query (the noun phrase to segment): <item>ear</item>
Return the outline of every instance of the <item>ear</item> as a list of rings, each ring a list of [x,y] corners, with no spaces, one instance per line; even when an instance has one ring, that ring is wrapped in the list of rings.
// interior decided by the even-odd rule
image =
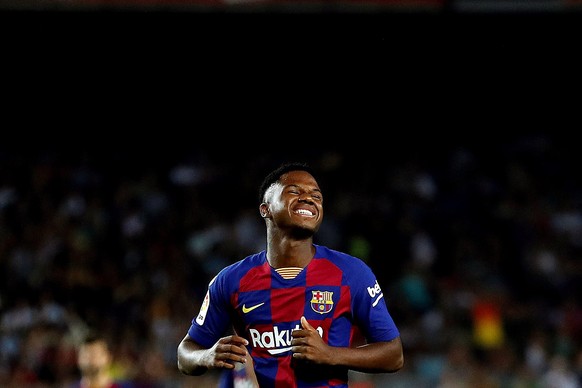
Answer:
[[[269,214],[269,210],[268,205],[267,203],[261,203],[260,207],[259,208],[260,214],[262,218],[266,218]]]

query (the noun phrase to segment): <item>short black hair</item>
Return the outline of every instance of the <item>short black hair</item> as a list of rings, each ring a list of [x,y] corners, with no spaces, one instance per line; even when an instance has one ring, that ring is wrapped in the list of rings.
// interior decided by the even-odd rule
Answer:
[[[291,171],[304,171],[310,174],[315,177],[314,171],[307,163],[303,162],[288,162],[282,164],[274,170],[267,174],[262,183],[259,189],[259,203],[262,203],[264,198],[265,193],[271,185],[279,180],[281,176]]]
[[[100,343],[103,343],[108,350],[110,350],[112,345],[108,338],[98,331],[91,330],[83,336],[77,343],[77,348],[79,349],[86,346],[89,346]]]
[[[84,337],[82,341],[82,344],[90,344],[102,341],[106,343],[108,342],[104,336],[100,333],[96,331],[92,330],[90,330]]]

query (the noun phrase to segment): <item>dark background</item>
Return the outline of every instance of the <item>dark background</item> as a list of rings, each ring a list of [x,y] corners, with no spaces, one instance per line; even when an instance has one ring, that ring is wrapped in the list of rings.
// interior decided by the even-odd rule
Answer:
[[[340,125],[369,121],[368,127],[384,120],[400,125],[414,124],[461,131],[467,126],[482,127],[487,120],[493,127],[550,124],[572,125],[578,100],[580,15],[577,9],[508,11],[501,7],[486,11],[461,10],[446,3],[438,9],[385,7],[375,10],[289,11],[288,7],[254,11],[225,8],[152,7],[90,8],[85,7],[4,9],[0,12],[3,59],[2,63],[6,112],[17,116],[13,123],[30,127],[73,128],[80,123],[86,128],[95,126],[129,130],[138,123],[140,128],[181,127],[193,121],[211,123],[246,129],[277,122],[280,126],[292,121]]]

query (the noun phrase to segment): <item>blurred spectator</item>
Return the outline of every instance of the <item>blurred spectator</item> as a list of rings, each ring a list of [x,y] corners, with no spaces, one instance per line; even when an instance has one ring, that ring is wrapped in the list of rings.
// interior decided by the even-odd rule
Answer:
[[[228,370],[228,369],[220,371],[220,378],[218,384],[218,388],[258,388],[258,384],[254,375],[252,359],[249,355],[246,364],[236,363],[234,369]]]
[[[542,388],[579,388],[580,386],[577,375],[572,368],[571,364],[565,356],[557,354],[550,360],[549,368],[542,376]]]
[[[113,357],[110,347],[106,339],[95,334],[92,334],[85,339],[78,349],[77,363],[80,374],[80,380],[72,384],[70,388],[122,388],[122,384],[115,380],[111,372],[111,368]]]

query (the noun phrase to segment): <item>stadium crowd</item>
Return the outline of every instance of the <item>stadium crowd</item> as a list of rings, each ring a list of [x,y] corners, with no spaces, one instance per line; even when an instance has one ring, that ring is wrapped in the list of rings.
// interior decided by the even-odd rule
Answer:
[[[582,386],[582,176],[579,172],[582,159],[569,140],[547,135],[510,135],[504,141],[465,140],[442,145],[421,144],[421,139],[408,139],[361,154],[348,149],[323,148],[300,152],[259,153],[235,151],[226,154],[199,147],[178,147],[168,155],[150,149],[105,151],[41,149],[23,151],[6,148],[0,150],[0,387],[64,388],[79,379],[75,351],[86,333],[95,329],[110,340],[114,356],[111,373],[129,388],[214,387],[218,376],[212,372],[200,377],[183,377],[176,368],[176,348],[199,307],[209,280],[224,266],[265,247],[265,230],[258,212],[257,190],[264,173],[285,160],[307,161],[318,170],[325,201],[325,219],[316,241],[364,259],[378,275],[389,308],[402,334],[406,366],[397,374],[379,375],[352,374],[353,382],[370,387],[417,387],[574,388]]]

